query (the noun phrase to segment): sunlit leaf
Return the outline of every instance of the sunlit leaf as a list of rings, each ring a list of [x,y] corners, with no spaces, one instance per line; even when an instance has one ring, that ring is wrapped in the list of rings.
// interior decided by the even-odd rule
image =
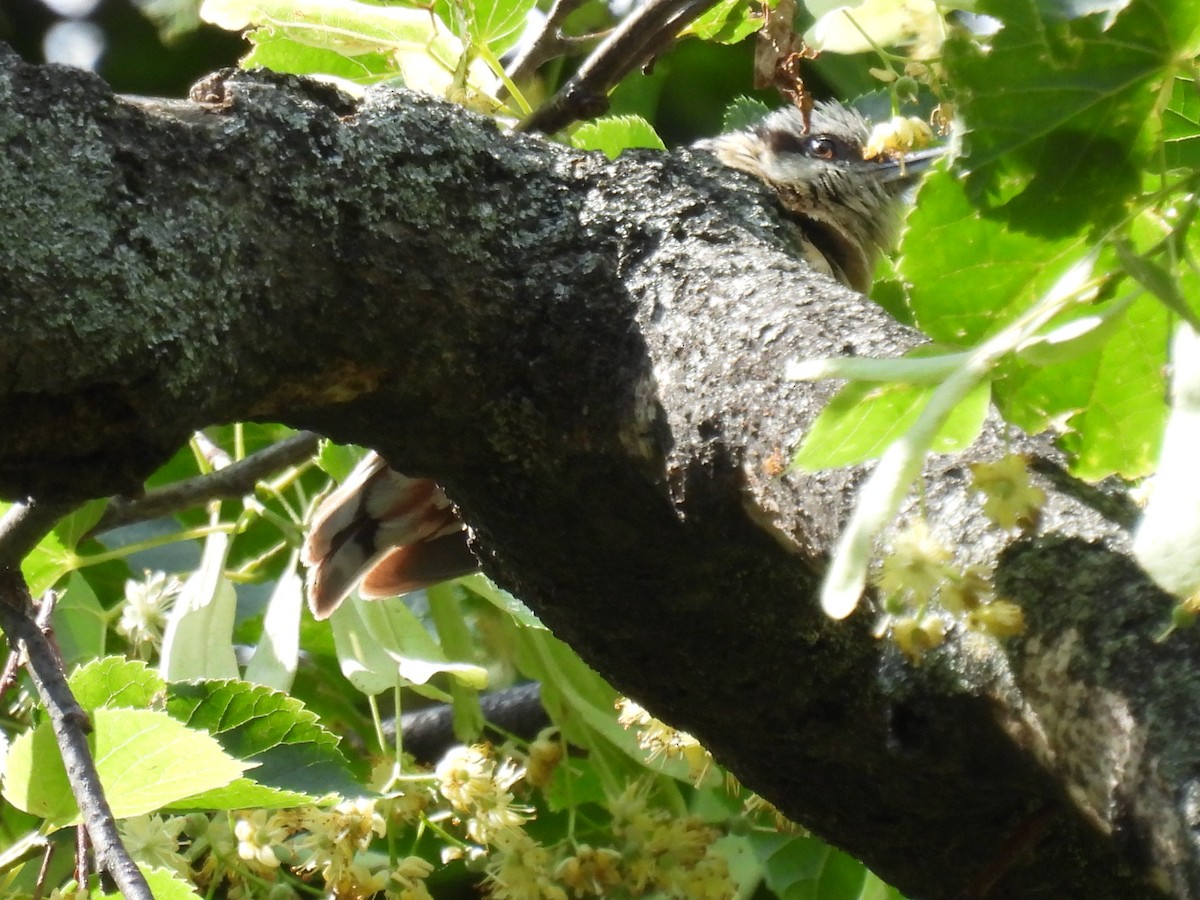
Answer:
[[[235,590],[224,574],[224,566],[230,543],[230,536],[222,531],[207,536],[200,565],[188,579],[170,614],[162,646],[160,669],[169,682],[193,678],[222,678],[237,677],[238,669],[232,638],[237,602]]]
[[[639,148],[666,150],[665,145],[649,123],[639,116],[629,115],[601,118],[580,126],[571,136],[572,145],[580,149],[601,151],[612,160],[628,149]]]
[[[876,457],[910,428],[924,409],[937,386],[888,383],[855,382],[844,387],[822,411],[807,434],[794,460],[795,466],[810,471],[856,464]],[[978,385],[946,421],[932,447],[935,452],[956,452],[965,449],[978,435],[986,416],[990,397],[989,384],[985,382]]]
[[[195,900],[199,895],[194,885],[184,880],[175,872],[160,868],[147,868],[139,862],[139,866],[155,900]],[[90,895],[90,900],[123,900],[123,895],[119,893],[99,893]]]
[[[357,795],[363,791],[348,774],[337,736],[319,724],[316,716],[299,701],[269,688],[234,679],[171,684],[168,689],[167,712],[190,727],[207,731],[232,756],[257,764],[247,779],[268,790],[257,792],[244,779],[200,798],[188,797],[188,805],[227,808],[250,805],[280,806],[309,801],[327,794]],[[246,802],[253,792],[253,803]]]
[[[148,709],[165,691],[166,683],[143,662],[113,656],[95,660],[79,668],[70,675],[69,685],[78,702],[86,710],[92,710],[103,706]]]
[[[721,0],[697,19],[683,32],[684,36],[691,35],[707,41],[724,44],[732,44],[740,41],[760,30],[766,20],[760,6],[743,0]]]
[[[298,570],[298,551],[293,551],[288,564],[279,578],[268,602],[263,622],[262,634],[245,671],[245,680],[284,691],[290,690],[299,662],[299,641],[301,617],[304,604],[304,581]]]
[[[178,800],[231,782],[252,766],[229,757],[211,736],[190,729],[161,711],[100,707],[91,712],[92,731],[88,740],[107,799],[115,817],[122,818],[152,812]],[[9,752],[3,795],[15,807],[45,818],[53,828],[79,823],[79,816],[50,724],[46,722],[18,736]]]

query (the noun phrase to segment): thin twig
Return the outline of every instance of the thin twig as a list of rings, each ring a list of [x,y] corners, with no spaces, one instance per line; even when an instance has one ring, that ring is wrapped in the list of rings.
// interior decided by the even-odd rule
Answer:
[[[156,518],[187,508],[201,505],[214,500],[242,497],[252,492],[257,482],[276,471],[303,462],[316,452],[320,438],[311,432],[301,432],[214,472],[184,480],[149,492],[138,498],[114,498],[93,530],[97,533],[124,525]]]
[[[111,810],[103,794],[98,774],[87,744],[86,731],[90,726],[87,716],[70,692],[61,667],[46,637],[30,614],[32,603],[25,581],[17,568],[0,567],[0,624],[12,648],[25,652],[27,667],[41,700],[49,714],[73,792],[94,846],[98,863],[111,875],[126,900],[153,900],[153,896],[142,874],[121,843]]]
[[[75,880],[78,885],[88,885],[91,870],[89,863],[89,847],[88,834],[86,826],[80,825],[75,828],[76,843],[75,856]]]
[[[517,131],[553,133],[576,121],[597,116],[608,108],[608,91],[630,72],[649,61],[664,50],[686,26],[715,4],[717,0],[649,0],[620,24],[552,98],[516,126]]]
[[[40,900],[43,894],[51,862],[53,858],[55,849],[55,844],[48,841],[45,845],[43,852],[43,859],[35,883],[32,896],[32,900]]]
[[[16,681],[21,662],[21,654],[16,647],[11,647],[3,670],[0,674],[0,701],[11,689]],[[54,596],[48,592],[43,598],[42,602],[38,604],[35,622],[44,635],[50,627],[50,622],[54,607]]]
[[[564,36],[561,30],[566,18],[583,4],[586,0],[555,0],[549,11],[541,32],[509,66],[506,73],[510,81],[519,84],[531,76],[542,64],[555,57],[562,54],[565,48],[575,43],[576,39]]]

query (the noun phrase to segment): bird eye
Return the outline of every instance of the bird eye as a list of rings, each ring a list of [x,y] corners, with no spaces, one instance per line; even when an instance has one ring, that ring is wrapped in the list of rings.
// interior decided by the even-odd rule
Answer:
[[[839,146],[836,140],[827,136],[815,136],[808,139],[803,150],[809,157],[825,160],[833,160],[839,157]]]

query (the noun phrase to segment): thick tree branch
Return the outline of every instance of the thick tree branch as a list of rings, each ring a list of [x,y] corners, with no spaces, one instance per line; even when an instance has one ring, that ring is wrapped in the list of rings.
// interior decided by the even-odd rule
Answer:
[[[926,472],[925,515],[962,560],[992,567],[1003,595],[1024,605],[1031,629],[1004,647],[960,630],[916,667],[873,635],[869,604],[843,624],[826,621],[814,598],[820,575],[863,471],[776,475],[832,387],[782,381],[788,359],[849,353],[896,356],[916,340],[864,299],[812,273],[789,252],[789,233],[766,189],[691,154],[630,154],[613,163],[525,136],[503,136],[486,120],[403,92],[375,92],[358,108],[328,89],[281,78],[235,78],[202,104],[118,100],[93,78],[0,60],[0,316],[0,417],[11,425],[0,448],[0,494],[59,501],[130,491],[198,425],[248,418],[271,419],[374,447],[409,474],[436,476],[464,511],[485,568],[621,689],[704,741],[741,779],[803,824],[862,858],[912,897],[1121,897],[1200,896],[1194,801],[1200,764],[1192,720],[1200,709],[1200,649],[1190,633],[1154,643],[1169,605],[1125,556],[1122,533],[1070,496],[1052,491],[1040,538],[1011,539],[987,527],[961,458],[935,461]],[[969,457],[1041,451],[990,426]]]

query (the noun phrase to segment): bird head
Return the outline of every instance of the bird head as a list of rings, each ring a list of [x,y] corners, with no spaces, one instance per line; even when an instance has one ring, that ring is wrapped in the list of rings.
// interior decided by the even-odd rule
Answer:
[[[939,149],[867,158],[864,153],[871,130],[867,120],[855,110],[834,102],[817,102],[807,122],[801,110],[791,107],[773,112],[751,130],[723,135],[697,144],[698,148],[713,152],[722,163],[760,178],[778,192],[780,203],[800,229],[805,256],[817,269],[864,293],[870,286],[874,263],[894,243],[905,192],[930,162],[943,152]]]

